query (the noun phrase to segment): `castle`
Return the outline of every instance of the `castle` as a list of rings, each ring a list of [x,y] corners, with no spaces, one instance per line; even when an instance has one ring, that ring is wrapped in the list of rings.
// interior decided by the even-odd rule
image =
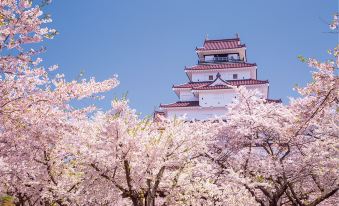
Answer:
[[[185,67],[185,72],[189,80],[186,84],[174,85],[172,88],[180,100],[176,102],[168,104],[160,104],[159,110],[154,113],[155,120],[163,115],[166,118],[183,117],[188,120],[205,120],[214,118],[220,116],[224,116],[227,112],[227,105],[231,103],[237,96],[233,86],[245,86],[248,90],[255,89],[260,91],[263,98],[270,102],[281,102],[281,100],[276,100],[268,99],[269,88],[269,84],[268,80],[257,80],[257,65],[254,63],[247,63],[246,45],[241,43],[240,38],[238,37],[230,39],[206,40],[204,42],[203,47],[196,48],[196,52],[198,56],[198,64],[190,67]]]

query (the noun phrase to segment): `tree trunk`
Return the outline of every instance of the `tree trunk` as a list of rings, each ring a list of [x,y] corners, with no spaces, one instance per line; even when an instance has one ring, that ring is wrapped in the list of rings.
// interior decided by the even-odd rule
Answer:
[[[133,206],[144,206],[142,199],[138,197],[131,197],[132,203],[133,201]]]
[[[146,198],[145,199],[145,206],[155,206],[155,197],[152,197],[152,195],[148,194]]]

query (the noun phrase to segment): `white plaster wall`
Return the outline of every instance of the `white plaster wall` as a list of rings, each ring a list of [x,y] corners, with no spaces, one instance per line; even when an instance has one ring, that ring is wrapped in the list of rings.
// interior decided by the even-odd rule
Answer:
[[[257,79],[257,69],[256,68],[252,68],[251,70],[250,68],[250,78],[253,79]]]
[[[197,96],[196,98],[191,91],[192,90],[186,90],[188,91],[182,90],[180,91],[180,95],[179,97],[180,101],[197,101],[199,100]]]
[[[169,109],[167,111],[167,118],[175,118],[173,117],[179,118],[183,118],[185,115],[185,119],[190,120],[203,120],[212,119],[216,117],[217,116],[222,116],[226,115],[227,111],[227,108],[204,108],[199,107],[195,108],[184,109],[184,108],[179,109],[175,108]]]
[[[268,84],[263,84],[265,85],[253,85],[247,86],[245,87],[249,90],[253,90],[256,89],[261,93],[262,97],[262,98],[267,99],[268,97]]]
[[[192,73],[192,78],[191,78],[193,82],[206,81],[210,81],[209,79],[209,75],[213,75],[214,80],[219,72],[221,76],[221,79],[226,80],[233,80],[233,74],[238,74],[238,79],[248,79],[253,78],[251,79],[256,79],[255,72],[255,68],[251,68],[253,69],[234,70],[220,71],[200,72],[196,72]]]
[[[237,95],[235,91],[232,89],[228,89],[230,90],[211,90],[201,91],[199,94],[199,105],[202,107],[221,107],[229,105],[234,99]],[[253,90],[256,89],[260,92],[262,96],[260,97],[267,99],[268,97],[268,86],[269,85],[266,84],[262,85],[249,85],[245,87],[249,90]]]
[[[234,90],[210,90],[207,92],[203,92],[199,93],[199,103],[201,107],[224,107],[231,103],[233,99],[236,95]]]

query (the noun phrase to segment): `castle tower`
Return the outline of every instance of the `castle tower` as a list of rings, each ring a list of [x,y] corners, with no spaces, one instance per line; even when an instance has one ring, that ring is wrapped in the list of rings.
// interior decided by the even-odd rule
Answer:
[[[160,104],[159,110],[154,113],[156,119],[159,115],[167,118],[184,117],[188,120],[204,120],[214,118],[217,116],[224,116],[227,112],[227,105],[231,103],[237,96],[235,90],[230,86],[244,86],[248,89],[257,89],[262,93],[262,97],[268,101],[281,102],[281,100],[272,100],[268,99],[269,84],[268,80],[257,80],[257,65],[254,63],[248,63],[246,53],[246,45],[242,44],[238,36],[232,39],[205,40],[203,46],[195,49],[198,56],[198,64],[191,67],[185,67],[185,72],[189,80],[186,84],[173,85],[173,91],[177,94],[179,101],[169,104]]]

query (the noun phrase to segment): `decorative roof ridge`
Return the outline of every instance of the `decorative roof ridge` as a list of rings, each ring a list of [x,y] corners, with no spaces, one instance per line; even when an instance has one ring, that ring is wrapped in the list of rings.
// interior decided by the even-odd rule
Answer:
[[[220,39],[205,39],[204,43],[205,42],[210,41],[240,41],[240,38],[239,37],[235,37],[235,38]]]
[[[226,81],[221,78],[221,74],[218,72],[214,81],[207,85],[205,86],[209,86],[216,82],[218,79],[227,85],[228,85],[227,81]]]
[[[210,87],[223,86],[227,86],[225,87],[230,88],[233,86],[231,85],[226,81],[222,79],[220,73],[218,72],[216,76],[215,80],[214,80],[208,84],[207,85],[203,85],[196,87],[191,88],[194,90],[194,89],[198,89],[198,90],[206,87]],[[225,84],[219,84],[213,85],[217,80],[218,82],[218,80],[222,82],[223,83]]]

